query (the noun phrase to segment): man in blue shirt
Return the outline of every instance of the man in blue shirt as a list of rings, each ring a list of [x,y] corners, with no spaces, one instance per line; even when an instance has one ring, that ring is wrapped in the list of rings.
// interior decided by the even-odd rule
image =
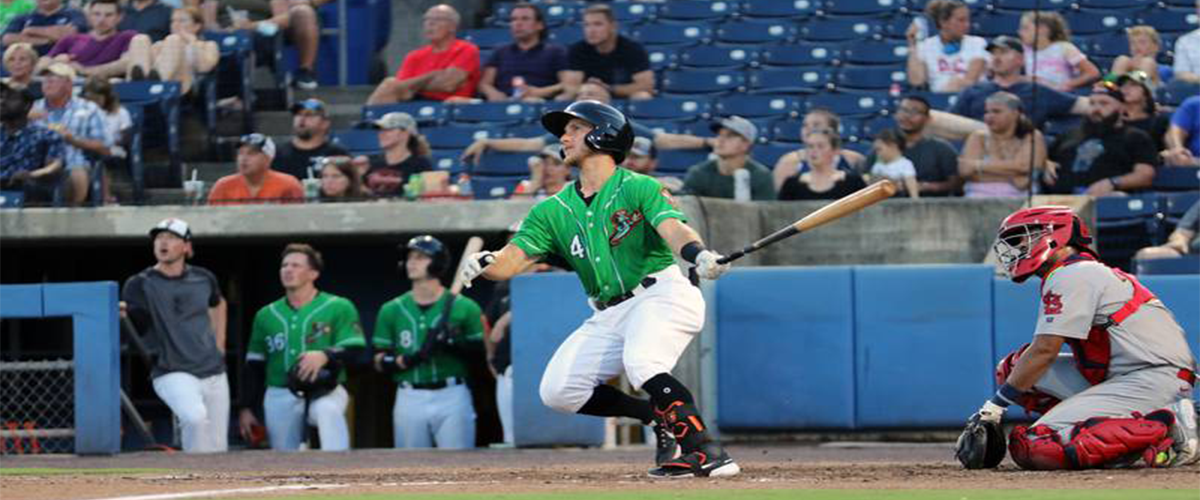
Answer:
[[[505,101],[517,99],[549,100],[562,91],[561,81],[567,68],[567,49],[561,45],[545,42],[546,30],[541,10],[535,5],[522,2],[513,6],[510,15],[510,29],[514,42],[501,47],[495,51],[485,63],[478,91],[489,101]]]
[[[42,73],[44,98],[35,102],[32,113],[41,119],[42,123],[62,137],[65,143],[64,164],[69,180],[67,202],[71,205],[81,205],[88,195],[91,167],[96,158],[108,155],[112,140],[105,125],[103,113],[96,103],[72,95],[72,85],[76,75],[73,69],[65,63],[53,63]]]
[[[36,9],[32,12],[13,18],[3,32],[2,44],[6,46],[23,42],[31,44],[41,55],[45,55],[57,41],[67,36],[88,31],[88,25],[84,14],[77,10],[65,7],[62,0],[38,0]]]
[[[4,96],[0,104],[0,120],[4,124],[0,131],[0,188],[24,190],[26,202],[37,201],[51,201],[54,188],[63,164],[63,141],[59,135],[41,125],[29,123],[28,114],[35,100],[32,94],[25,90],[12,89],[0,83],[0,95]]]
[[[1171,117],[1171,124],[1165,138],[1167,149],[1163,154],[1166,164],[1174,166],[1200,166],[1200,96],[1193,96],[1184,101]]]

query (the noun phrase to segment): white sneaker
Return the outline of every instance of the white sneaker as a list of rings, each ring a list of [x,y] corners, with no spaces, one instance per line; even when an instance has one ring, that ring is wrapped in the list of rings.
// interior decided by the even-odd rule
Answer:
[[[1175,414],[1175,424],[1170,427],[1170,437],[1175,441],[1174,448],[1176,452],[1176,456],[1172,462],[1171,466],[1178,466],[1189,465],[1200,461],[1200,435],[1198,435],[1198,428],[1196,408],[1192,400],[1188,398],[1181,398],[1167,408]]]

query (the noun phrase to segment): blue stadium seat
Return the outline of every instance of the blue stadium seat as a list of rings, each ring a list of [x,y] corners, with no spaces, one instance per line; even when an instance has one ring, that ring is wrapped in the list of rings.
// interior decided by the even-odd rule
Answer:
[[[770,143],[766,144],[756,144],[750,152],[751,157],[768,168],[773,168],[781,156],[797,149],[796,144]]]
[[[843,142],[842,149],[856,152],[866,156],[871,153],[872,143],[866,140],[851,140],[855,138],[849,138]]]
[[[254,60],[253,56],[254,44],[253,36],[244,30],[236,30],[228,32],[205,31],[203,35],[206,40],[213,41],[219,45],[220,59],[216,72],[222,83],[233,86],[233,91],[224,93],[239,96],[247,109],[255,109],[256,94],[253,87]],[[254,121],[254,113],[243,113],[243,133],[249,133],[255,130]],[[237,75],[236,79],[226,79],[224,75]]]
[[[499,176],[529,176],[528,158],[534,154],[526,152],[501,152],[489,150],[482,155],[478,164],[471,167],[472,175],[477,174]]]
[[[810,21],[802,25],[799,32],[800,39],[807,41],[833,41],[838,42],[842,41],[861,40],[868,38],[877,38],[882,36],[884,25],[875,20],[843,18],[822,18]]]
[[[890,104],[885,95],[875,94],[840,93],[820,93],[807,98],[807,109],[820,108],[826,108],[843,117],[865,117],[877,114],[881,111],[888,108]]]
[[[538,137],[549,134],[540,123],[527,124],[505,127],[499,131],[502,137],[510,137],[523,138]],[[563,106],[552,109],[549,102],[545,105],[544,112],[562,110],[571,103],[559,101],[557,102],[564,105]],[[495,134],[490,137],[497,137]]]
[[[1164,0],[1163,4],[1164,3],[1168,6],[1172,7],[1189,8],[1194,8],[1194,0]]]
[[[637,119],[633,122],[656,133],[670,133],[674,134],[689,133],[689,125],[708,123],[692,120],[685,121],[675,120],[659,120]]]
[[[1200,167],[1169,167],[1157,169],[1152,186],[1154,190],[1165,191],[1200,190]]]
[[[891,116],[881,116],[866,120],[863,124],[859,138],[866,141],[871,142],[881,131],[889,129],[895,129],[897,125],[895,119]]]
[[[1154,244],[1154,239],[1158,232],[1157,209],[1156,194],[1124,197],[1102,197],[1096,199],[1096,238],[1097,248],[1103,261],[1126,270],[1130,270],[1130,260],[1137,250]]]
[[[852,64],[874,65],[879,64],[905,64],[908,54],[908,48],[905,42],[887,40],[889,41],[871,41],[847,43],[845,47],[841,52],[845,62]]]
[[[425,138],[433,149],[464,149],[478,139],[501,137],[501,131],[485,127],[472,126],[468,127],[458,126],[421,127],[419,131]]]
[[[141,107],[145,113],[145,122],[153,124],[144,127],[144,144],[151,138],[162,138],[170,159],[171,172],[181,172],[180,133],[181,85],[177,82],[143,81],[134,81],[115,84],[114,89],[122,105],[126,107]]]
[[[1070,11],[1063,14],[1073,35],[1087,35],[1118,32],[1128,26],[1127,19],[1122,13],[1116,12],[1088,11]]]
[[[674,0],[660,4],[656,15],[662,19],[682,21],[717,21],[734,17],[739,7],[739,2],[724,0]]]
[[[888,90],[894,85],[906,85],[907,79],[904,65],[895,66],[844,66],[838,72],[835,82],[838,88],[869,90]]]
[[[647,53],[650,63],[651,69],[656,72],[668,69],[674,69],[678,64],[678,57],[679,49],[673,47],[657,46],[646,46]]]
[[[331,134],[332,138],[332,142],[346,149],[353,156],[372,154],[380,152],[381,148],[378,141],[378,132],[374,130],[351,129],[347,130],[335,131]]]
[[[664,92],[676,94],[709,94],[714,95],[731,92],[745,86],[746,80],[744,73],[740,71],[698,70],[689,70],[687,71],[668,71],[663,73],[661,79],[662,88]]]
[[[893,0],[858,0],[852,1],[836,0],[822,3],[822,9],[825,14],[840,16],[869,17],[881,17],[889,15],[896,12],[902,2],[897,2]]]
[[[848,143],[861,140],[865,137],[865,133],[868,123],[875,118],[869,117],[864,117],[848,116],[846,117],[841,117],[841,122],[838,132],[843,141]]]
[[[431,154],[431,162],[434,169],[440,171],[446,171],[452,175],[457,175],[466,171],[467,167],[460,159],[462,151],[460,149],[448,150],[442,150],[434,149]]]
[[[513,41],[511,34],[508,28],[481,28],[468,30],[463,35],[463,39],[472,43],[484,50],[491,50],[510,43]]]
[[[128,146],[130,174],[132,178],[134,203],[141,203],[145,201],[145,171],[144,152],[145,120],[145,109],[140,106],[131,106],[126,108],[130,116],[131,126],[131,133]],[[210,137],[215,136],[215,130],[209,130]],[[209,126],[215,128],[215,124]]]
[[[1186,191],[1182,192],[1175,192],[1161,193],[1159,200],[1159,211],[1162,223],[1162,230],[1156,242],[1159,243],[1164,243],[1170,232],[1174,230],[1185,213],[1195,204],[1200,201],[1200,191]]]
[[[543,4],[540,6],[547,26],[557,26],[567,24],[571,24],[579,18],[585,2],[579,2],[573,5],[572,2],[562,2],[551,4]]]
[[[729,22],[716,26],[715,33],[716,42],[739,44],[759,44],[787,42],[793,39],[796,33],[790,22],[778,21],[753,21],[749,22]]]
[[[1091,58],[1102,57],[1115,57],[1129,54],[1129,45],[1126,35],[1122,32],[1113,32],[1115,33],[1104,34],[1087,37],[1080,37],[1085,41],[1076,44]]]
[[[1138,23],[1152,25],[1161,33],[1179,35],[1189,32],[1198,28],[1196,10],[1192,9],[1173,9],[1151,10],[1139,15]],[[1164,44],[1164,48],[1168,46]]]
[[[549,29],[549,39],[554,42],[567,47],[584,39],[582,27],[577,25],[568,25]]]
[[[1073,4],[1073,0],[992,0],[991,4],[994,8],[1014,12],[1022,12],[1039,8],[1048,11],[1063,11],[1070,10]]]
[[[714,107],[716,115],[737,115],[747,118],[794,118],[798,116],[801,105],[799,100],[795,97],[784,95],[772,95],[761,94],[757,95],[735,95],[717,99]]]
[[[684,67],[738,69],[748,67],[756,64],[758,55],[754,50],[738,47],[699,45],[678,50],[678,63]]]
[[[363,107],[363,120],[370,121],[376,120],[389,112],[404,112],[411,115],[420,125],[439,124],[445,120],[448,113],[446,108],[441,102],[431,101],[413,101],[401,103],[377,105],[368,105]]]
[[[794,92],[805,93],[811,93],[825,88],[833,83],[834,76],[833,71],[825,67],[798,67],[794,68],[766,69],[750,72],[749,85],[753,92],[770,93]]]
[[[476,200],[503,199],[510,197],[516,188],[525,177],[515,176],[498,176],[472,175],[471,182],[473,195]]]
[[[801,120],[782,120],[775,122],[772,126],[772,137],[774,142],[786,142],[795,144],[803,142],[801,135],[803,124]]]
[[[22,208],[24,203],[24,191],[0,191],[0,209],[11,208]]]
[[[1181,81],[1183,80],[1174,80],[1159,88],[1156,95],[1157,103],[1172,106],[1178,106],[1190,96],[1200,95],[1200,84]]]
[[[1077,6],[1082,9],[1105,10],[1138,10],[1145,9],[1154,5],[1152,2],[1148,2],[1144,0],[1077,0]]]
[[[957,99],[957,93],[951,93],[917,92],[910,92],[910,94],[917,95],[925,99],[930,105],[933,110],[949,110]]]
[[[675,133],[684,134],[700,137],[715,137],[716,133],[712,130],[713,120],[707,119],[684,122],[672,122],[674,125]]]
[[[1194,255],[1187,255],[1174,258],[1148,259],[1134,259],[1133,264],[1135,274],[1140,276],[1145,275],[1200,274],[1200,256]]]
[[[815,14],[819,6],[819,2],[815,0],[775,1],[754,0],[743,3],[740,14],[748,18],[781,18],[800,19]]]
[[[709,154],[709,149],[660,149],[658,152],[658,165],[656,169],[659,173],[678,174],[686,173],[688,168],[694,165],[707,161]]]
[[[839,56],[838,50],[825,44],[797,43],[799,44],[781,44],[764,46],[760,54],[760,62],[767,66],[783,67],[800,66],[807,66],[833,63]]]
[[[1050,136],[1060,136],[1067,133],[1076,128],[1083,122],[1083,118],[1076,116],[1065,117],[1047,120],[1042,128],[1043,132]]]
[[[514,124],[529,121],[540,115],[540,106],[517,102],[485,102],[469,104],[454,104],[448,105],[451,120],[460,123]]]
[[[652,3],[642,2],[613,2],[608,5],[610,5],[618,22],[624,24],[635,24],[648,22],[654,19],[657,15],[657,5]]]
[[[661,97],[653,99],[629,102],[626,107],[626,113],[630,118],[645,120],[671,120],[680,121],[691,120],[697,117],[708,117],[711,112],[711,105],[707,99],[699,98],[676,98]]]
[[[1015,35],[1018,31],[1020,20],[1020,14],[1007,12],[994,12],[992,13],[982,13],[972,16],[972,25],[971,34],[987,38],[990,38],[1001,35]]]
[[[659,45],[674,46],[685,46],[703,43],[708,43],[712,35],[712,28],[708,26],[701,26],[690,24],[658,23],[648,23],[634,28],[631,32],[631,37],[647,46]]]

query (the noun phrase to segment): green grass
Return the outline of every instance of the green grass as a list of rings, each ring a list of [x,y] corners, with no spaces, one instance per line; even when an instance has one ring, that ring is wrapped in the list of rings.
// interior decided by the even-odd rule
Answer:
[[[692,500],[702,499],[723,500],[967,500],[1123,500],[1135,499],[1174,500],[1197,500],[1200,496],[1195,490],[942,490],[824,490],[788,489],[769,490],[725,489],[698,490],[689,489],[676,491],[569,492],[490,494],[484,493],[432,494],[403,494],[404,500],[472,500],[495,499],[547,500],[552,499],[591,500],[630,500],[646,498]],[[304,500],[380,500],[397,498],[396,494],[344,495],[304,495]]]
[[[164,473],[171,472],[171,469],[148,468],[114,468],[92,469],[68,468],[0,468],[0,476],[34,475],[38,476],[51,475],[105,475],[138,474]]]

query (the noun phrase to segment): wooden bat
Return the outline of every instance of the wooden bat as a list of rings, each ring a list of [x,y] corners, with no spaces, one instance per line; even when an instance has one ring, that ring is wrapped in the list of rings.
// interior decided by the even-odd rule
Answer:
[[[834,201],[784,228],[754,242],[740,250],[734,252],[718,260],[719,265],[728,263],[768,246],[795,235],[815,228],[859,211],[894,195],[897,189],[894,183],[888,179],[866,187],[856,192]]]
[[[450,288],[450,293],[455,296],[460,293],[464,285],[464,281],[461,276],[462,271],[470,255],[474,254],[482,250],[484,242],[482,238],[477,236],[472,236],[468,241],[459,262],[455,272],[453,281]]]

